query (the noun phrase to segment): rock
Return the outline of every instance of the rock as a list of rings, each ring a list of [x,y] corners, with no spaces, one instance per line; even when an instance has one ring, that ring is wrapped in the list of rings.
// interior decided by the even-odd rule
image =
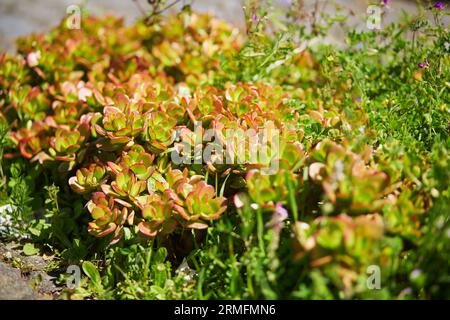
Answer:
[[[39,295],[35,293],[30,285],[22,276],[19,270],[11,267],[4,263],[0,261],[0,300],[31,300],[40,299]]]
[[[18,243],[12,242],[4,243],[0,241],[0,263],[13,271],[17,275],[18,273],[21,282],[24,283],[30,287],[34,293],[34,299],[53,299],[58,298],[61,288],[55,285],[55,281],[59,276],[57,272],[50,274],[46,271],[48,264],[52,262],[52,258],[43,259],[45,258],[39,255],[27,256],[22,255],[21,247]],[[8,299],[3,296],[3,287],[7,285],[4,283],[7,279],[3,279],[0,274],[0,299]],[[13,261],[19,264],[19,269],[13,267]],[[14,297],[15,294],[8,291],[13,297],[9,299],[21,299]],[[8,275],[12,275],[11,271]],[[22,299],[30,299],[25,297]]]

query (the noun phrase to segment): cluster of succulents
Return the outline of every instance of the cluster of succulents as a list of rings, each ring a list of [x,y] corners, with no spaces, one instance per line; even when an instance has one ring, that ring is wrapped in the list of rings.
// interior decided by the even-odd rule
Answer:
[[[328,141],[323,141],[318,144],[313,152],[313,158],[320,161],[311,164],[309,168],[309,174],[313,181],[321,185],[329,201],[339,212],[360,213],[375,212],[380,210],[386,201],[385,197],[389,190],[389,178],[386,173],[367,166],[364,160],[358,155],[346,150],[343,146],[337,145]]]
[[[214,188],[196,175],[183,170],[182,179],[174,179],[181,172],[163,164],[168,161],[163,152],[174,145],[176,132],[181,128],[188,129],[191,124],[186,98],[173,82],[187,81],[190,86],[208,82],[202,77],[219,69],[219,54],[237,49],[241,41],[239,33],[223,22],[205,15],[192,15],[171,18],[149,27],[142,22],[130,27],[124,27],[122,20],[110,17],[102,19],[87,16],[83,30],[67,30],[63,24],[51,32],[51,36],[35,35],[18,40],[18,55],[1,54],[2,67],[0,71],[0,95],[1,117],[11,125],[10,137],[18,148],[5,155],[10,158],[21,156],[48,167],[54,164],[66,176],[73,191],[83,195],[89,202],[85,205],[94,220],[89,223],[89,231],[99,238],[114,233],[114,241],[119,240],[125,223],[137,228],[145,235],[152,237],[161,232],[170,233],[178,226],[189,228],[206,228],[209,221],[219,218],[226,208],[225,198],[217,196]],[[152,188],[155,182],[159,185],[158,189]]]
[[[11,126],[10,138],[17,147],[4,155],[9,158],[22,157],[62,174],[74,192],[82,196],[91,219],[88,225],[89,232],[96,237],[110,237],[112,244],[121,240],[126,228],[144,237],[167,236],[180,229],[206,229],[216,220],[244,206],[238,195],[233,204],[228,200],[242,192],[251,212],[273,213],[281,208],[289,213],[290,225],[295,259],[308,259],[312,268],[334,263],[344,269],[361,268],[373,260],[381,238],[385,232],[416,236],[421,222],[420,216],[429,201],[429,197],[411,190],[408,179],[400,175],[394,177],[384,165],[379,165],[373,149],[363,143],[353,150],[339,128],[367,125],[367,119],[360,117],[356,120],[339,108],[339,94],[334,99],[334,107],[325,108],[322,102],[312,100],[309,90],[263,83],[226,83],[221,86],[212,85],[215,76],[226,77],[220,67],[220,55],[236,55],[243,42],[239,33],[225,23],[205,15],[182,13],[147,27],[143,22],[126,28],[119,19],[86,17],[82,30],[66,30],[62,24],[48,35],[35,35],[19,40],[17,55],[0,54],[0,118]],[[292,73],[304,69],[314,75],[315,64],[308,52],[304,51],[292,59],[289,69]],[[330,139],[304,138],[304,123],[313,124],[330,133]],[[276,147],[277,152],[250,159],[251,148],[264,145]],[[259,138],[253,142],[243,143],[230,133],[251,131]],[[226,147],[225,153],[213,153],[209,159],[202,159],[201,151],[218,145]],[[188,158],[188,162],[174,163],[169,156],[175,151]],[[301,108],[291,103],[292,99],[305,101],[314,107]],[[292,85],[294,80],[289,76],[280,83]],[[215,139],[204,139],[205,132],[212,132]],[[275,162],[276,172],[266,173]],[[229,155],[233,163],[223,161]],[[219,191],[218,180],[225,187]]]
[[[298,252],[296,256],[297,259],[307,254],[311,256],[311,264],[315,266],[324,265],[331,261],[338,262],[343,262],[348,267],[354,267],[354,263],[360,266],[367,267],[375,254],[376,246],[376,242],[382,238],[385,228],[382,217],[377,214],[362,215],[354,218],[344,214],[331,217],[322,216],[309,223],[298,221],[294,227],[295,237],[295,242]],[[367,253],[368,246],[370,249]]]
[[[183,227],[205,228],[208,220],[218,219],[226,207],[224,199],[215,195],[217,191],[203,179],[206,172],[244,176],[250,197],[257,205],[273,208],[276,203],[287,203],[289,187],[299,193],[303,184],[303,171],[307,163],[317,160],[309,165],[309,174],[313,182],[320,184],[328,201],[340,212],[344,206],[349,213],[377,212],[384,204],[390,178],[383,172],[365,168],[364,161],[337,144],[323,142],[308,154],[302,140],[303,132],[296,124],[299,119],[308,117],[326,127],[335,127],[340,115],[328,112],[325,117],[322,107],[301,115],[286,102],[302,92],[288,91],[263,83],[229,83],[222,89],[211,86],[203,76],[217,71],[218,52],[235,52],[241,43],[238,33],[222,22],[204,15],[192,15],[187,19],[172,17],[150,27],[139,24],[125,28],[119,20],[89,18],[85,29],[77,32],[76,38],[61,26],[52,33],[53,37],[32,36],[19,41],[19,56],[2,55],[3,67],[0,72],[2,84],[2,116],[13,124],[12,136],[22,156],[40,162],[69,162],[60,168],[77,172],[68,181],[75,192],[95,198],[89,207],[92,215],[92,203],[99,203],[103,209],[96,209],[90,229],[100,237],[110,233],[113,225],[118,229],[127,219],[121,215],[136,216],[128,221],[139,226],[143,234],[153,235],[165,225],[169,231],[177,223]],[[234,158],[231,164],[223,164],[226,154],[215,155],[223,161],[212,158],[191,177],[183,170],[183,180],[155,190],[150,187],[150,180],[164,186],[163,181],[180,170],[159,164],[167,160],[167,151],[180,148],[180,142],[186,143],[194,150],[220,142],[235,157],[241,155],[245,160]],[[251,129],[257,134],[268,129],[277,130],[278,154],[249,160],[250,143],[243,146],[227,132],[247,132]],[[212,130],[218,141],[199,141],[194,126],[201,122],[203,131]],[[278,173],[266,176],[260,169],[268,167],[276,156]],[[174,75],[172,66],[184,75],[181,79]],[[103,63],[97,62],[97,57],[108,57]],[[195,62],[193,56],[207,60]],[[123,43],[122,35],[126,35],[127,45]],[[307,64],[303,53],[299,59]]]

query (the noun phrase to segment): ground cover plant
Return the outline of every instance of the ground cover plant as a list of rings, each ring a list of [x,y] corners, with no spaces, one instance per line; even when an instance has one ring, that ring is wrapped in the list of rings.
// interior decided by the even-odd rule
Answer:
[[[347,30],[345,47],[308,45],[323,36],[331,25],[342,24],[342,16],[300,16],[302,1],[293,1],[287,12],[274,14],[267,1],[250,1],[244,9],[247,33],[209,15],[194,13],[187,7],[175,15],[152,15],[126,27],[120,18],[83,15],[81,29],[68,29],[65,21],[46,34],[31,35],[17,40],[17,54],[0,54],[0,127],[1,191],[0,236],[6,241],[19,241],[25,254],[52,257],[51,270],[60,273],[61,297],[71,299],[421,299],[450,298],[449,140],[450,37],[444,19],[448,12],[443,3],[428,3],[418,15],[376,30],[359,32]],[[76,286],[66,286],[68,266],[81,266],[84,275]],[[249,159],[253,145],[276,146],[278,152]],[[252,132],[263,139],[244,144],[229,131]],[[224,145],[227,153],[213,152],[205,160],[203,152]],[[276,171],[266,172],[276,161]]]

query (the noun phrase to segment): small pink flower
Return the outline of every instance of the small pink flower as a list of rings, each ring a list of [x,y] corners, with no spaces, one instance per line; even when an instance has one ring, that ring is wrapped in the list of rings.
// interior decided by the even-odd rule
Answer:
[[[423,62],[419,62],[418,65],[419,68],[421,69],[428,68],[430,65],[426,57]]]
[[[41,52],[39,51],[35,52],[32,52],[27,55],[26,59],[27,63],[30,67],[34,67],[38,65],[39,64],[39,60],[41,56]]]
[[[236,207],[237,208],[239,209],[243,207],[244,205],[243,201],[240,199],[238,194],[237,193],[234,197],[234,203]]]
[[[445,8],[445,4],[442,2],[435,2],[433,6],[435,9],[442,10]]]

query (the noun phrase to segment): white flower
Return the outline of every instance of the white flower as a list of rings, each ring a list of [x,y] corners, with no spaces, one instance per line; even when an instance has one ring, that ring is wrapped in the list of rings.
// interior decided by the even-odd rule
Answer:
[[[26,59],[27,63],[30,67],[34,67],[38,65],[39,64],[39,60],[41,56],[41,52],[39,51],[35,51],[37,52],[32,52],[27,55]]]
[[[238,207],[238,209],[243,207],[244,205],[244,204],[240,198],[239,197],[237,193],[234,197],[234,203],[236,207],[237,209]]]
[[[334,168],[335,177],[337,181],[341,181],[345,179],[344,169],[344,165],[342,161],[341,160],[337,160],[335,163]]]
[[[435,225],[438,229],[442,229],[444,227],[445,223],[445,218],[443,216],[439,216],[436,220]]]
[[[410,276],[412,280],[413,279],[414,280],[420,277],[422,273],[423,272],[419,269],[416,269],[412,271]]]
[[[175,272],[177,274],[183,273],[184,275],[183,279],[186,281],[189,281],[195,277],[199,276],[198,275],[197,272],[193,269],[190,268],[186,260],[185,258]]]

